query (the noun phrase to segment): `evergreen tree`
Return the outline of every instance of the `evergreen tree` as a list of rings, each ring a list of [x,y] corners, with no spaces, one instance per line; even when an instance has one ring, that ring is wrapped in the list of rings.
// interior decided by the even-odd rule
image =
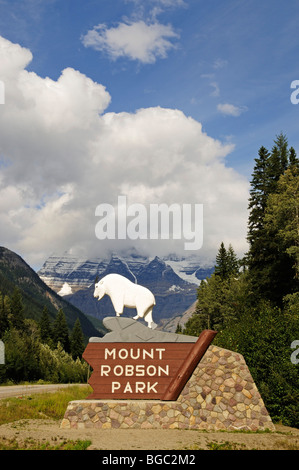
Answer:
[[[41,341],[48,344],[52,337],[52,330],[49,317],[49,313],[47,308],[46,305],[43,309],[41,318],[39,323],[40,335]]]
[[[78,356],[81,360],[81,358],[85,348],[83,332],[82,331],[80,322],[79,318],[77,318],[72,331],[70,340],[71,350],[71,354],[73,358],[73,359],[77,359]]]
[[[289,168],[299,168],[299,159],[298,159],[295,151],[293,147],[292,146],[289,150]]]
[[[0,339],[8,328],[9,330],[9,326],[10,306],[10,300],[8,296],[3,294],[2,295],[0,291]]]
[[[259,158],[255,159],[256,162],[252,176],[249,203],[248,208],[250,211],[248,222],[248,235],[247,239],[251,246],[251,261],[254,261],[254,256],[259,253],[259,249],[255,249],[254,243],[258,243],[258,239],[260,238],[260,233],[263,228],[263,219],[269,193],[268,168],[268,164],[270,155],[265,147],[261,147],[259,151]],[[256,237],[258,233],[259,237]]]
[[[22,298],[20,290],[16,287],[15,287],[12,295],[10,299],[10,320],[11,326],[19,330],[23,330],[25,326],[24,321],[24,308],[22,300]]]
[[[288,149],[288,142],[286,137],[282,133],[275,139],[271,154],[262,146],[259,151],[259,157],[256,161],[252,177],[249,204],[248,234],[249,250],[247,254],[247,260],[250,276],[252,289],[254,290],[259,298],[263,298],[280,303],[287,290],[287,283],[289,279],[290,267],[290,262],[285,252],[281,250],[281,243],[277,234],[277,227],[273,224],[265,223],[265,215],[270,195],[277,194],[279,180],[289,166],[297,166],[297,159],[294,149]]]
[[[283,294],[287,294],[292,292],[292,288],[298,288],[298,284],[293,282],[295,278],[299,281],[299,168],[293,165],[279,178],[277,193],[269,195],[268,203],[265,215],[265,225],[267,229],[275,231],[277,242],[279,243],[281,255],[285,257],[285,264],[288,270],[283,273],[283,279],[285,286]]]
[[[222,241],[220,247],[216,256],[216,263],[214,273],[215,271],[215,275],[219,276],[221,279],[225,279],[228,275],[228,265],[227,252],[223,242]]]
[[[269,168],[268,170],[271,184],[270,193],[275,192],[278,181],[280,177],[288,167],[289,160],[289,156],[288,141],[286,136],[282,133],[277,136],[276,140],[274,140],[274,144],[269,161]]]
[[[63,309],[59,309],[56,316],[53,326],[53,338],[56,346],[59,342],[60,343],[62,347],[66,352],[70,352],[70,343],[67,324],[65,316]]]
[[[229,276],[237,276],[239,272],[240,263],[239,262],[235,252],[231,244],[229,244],[229,247],[227,251],[227,260],[228,272]]]
[[[214,272],[216,276],[219,276],[222,280],[227,279],[231,276],[237,276],[239,268],[239,263],[236,255],[231,244],[230,243],[227,251],[225,247],[223,242],[222,242],[218,251],[216,258],[216,263]]]

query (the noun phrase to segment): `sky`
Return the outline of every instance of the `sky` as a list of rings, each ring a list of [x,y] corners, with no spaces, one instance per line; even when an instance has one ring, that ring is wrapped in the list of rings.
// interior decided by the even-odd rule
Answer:
[[[0,244],[18,253],[37,270],[51,254],[68,250],[81,256],[101,256],[110,251],[122,253],[133,248],[149,256],[177,253],[181,256],[197,255],[204,263],[213,261],[221,242],[232,245],[239,257],[249,248],[246,242],[250,181],[256,157],[261,146],[271,149],[276,136],[283,132],[299,154],[298,118],[299,106],[292,98],[291,83],[299,79],[298,61],[299,41],[299,4],[297,0],[224,0],[0,0]],[[150,208],[156,204],[177,205],[183,217],[183,207],[189,206],[192,215],[199,204],[204,208],[201,229],[194,218],[194,231],[163,239],[140,234],[142,207],[150,224]],[[135,220],[136,240],[128,236],[100,240],[96,235],[96,224],[101,220],[113,227],[123,215],[127,224]],[[203,232],[203,245],[193,251],[185,249],[185,242],[197,229]],[[116,211],[106,218],[97,207],[108,206]],[[126,197],[126,210],[118,206],[119,196]]]

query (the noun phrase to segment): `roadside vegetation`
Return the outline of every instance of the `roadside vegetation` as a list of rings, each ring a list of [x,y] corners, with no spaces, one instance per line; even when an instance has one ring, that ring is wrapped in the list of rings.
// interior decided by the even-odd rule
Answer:
[[[178,332],[198,336],[203,329],[212,329],[218,332],[213,344],[238,352],[243,355],[260,392],[273,421],[299,428],[299,348],[295,351],[291,345],[299,343],[299,161],[293,148],[288,146],[287,138],[280,133],[270,151],[261,146],[258,154],[252,176],[249,202],[248,237],[249,250],[243,259],[238,259],[231,244],[227,246],[222,241],[217,254],[214,273],[199,285],[198,299],[195,313],[183,327],[178,327]]]
[[[11,423],[17,422],[20,430],[22,429],[22,420],[25,426],[26,421],[38,419],[61,420],[63,417],[69,401],[84,399],[90,392],[90,386],[78,386],[74,385],[56,392],[40,393],[32,395],[4,399],[0,401],[0,426]],[[0,450],[86,450],[92,442],[88,440],[77,440],[57,439],[57,443],[42,441],[38,441],[28,438],[23,440],[11,439],[6,439],[2,437],[0,431]]]

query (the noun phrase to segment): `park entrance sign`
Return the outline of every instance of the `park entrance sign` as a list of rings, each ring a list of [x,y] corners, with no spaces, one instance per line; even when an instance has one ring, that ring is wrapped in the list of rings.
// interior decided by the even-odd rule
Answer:
[[[100,399],[150,399],[175,400],[184,386],[215,336],[217,332],[210,330],[204,330],[199,338],[187,337],[188,342],[183,342],[187,338],[183,335],[170,335],[170,339],[176,338],[176,342],[128,342],[114,343],[98,342],[89,342],[89,343],[82,357],[91,365],[93,372],[88,382],[93,387],[93,393],[87,398]],[[126,318],[113,318],[111,323],[120,322],[131,327],[131,336],[138,337],[141,324]],[[158,332],[152,331],[152,338],[160,338]],[[167,338],[167,333],[161,336]],[[137,328],[137,334],[133,332]]]
[[[109,332],[103,338],[90,338],[83,356],[93,370],[88,381],[93,391],[86,399],[70,401],[61,424],[61,428],[78,429],[86,428],[109,429],[113,428],[130,429],[197,429],[214,431],[221,430],[242,430],[251,431],[275,429],[244,359],[239,353],[227,350],[212,344],[216,332],[206,329],[197,337],[165,332],[150,328],[139,321],[125,317],[116,316],[104,318],[103,323]]]

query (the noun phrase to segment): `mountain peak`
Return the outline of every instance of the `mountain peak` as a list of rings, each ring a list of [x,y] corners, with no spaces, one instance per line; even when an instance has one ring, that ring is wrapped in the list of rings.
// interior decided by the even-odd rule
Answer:
[[[50,316],[54,319],[58,309],[62,308],[66,316],[67,324],[70,329],[74,326],[76,319],[79,317],[83,333],[88,337],[93,334],[96,330],[84,314],[77,308],[65,300],[49,287],[27,263],[23,259],[23,258],[14,252],[4,247],[0,247],[0,292],[3,294],[11,295],[15,287],[19,288],[22,298],[25,318],[31,318],[37,321],[41,318],[43,307],[47,306]]]

